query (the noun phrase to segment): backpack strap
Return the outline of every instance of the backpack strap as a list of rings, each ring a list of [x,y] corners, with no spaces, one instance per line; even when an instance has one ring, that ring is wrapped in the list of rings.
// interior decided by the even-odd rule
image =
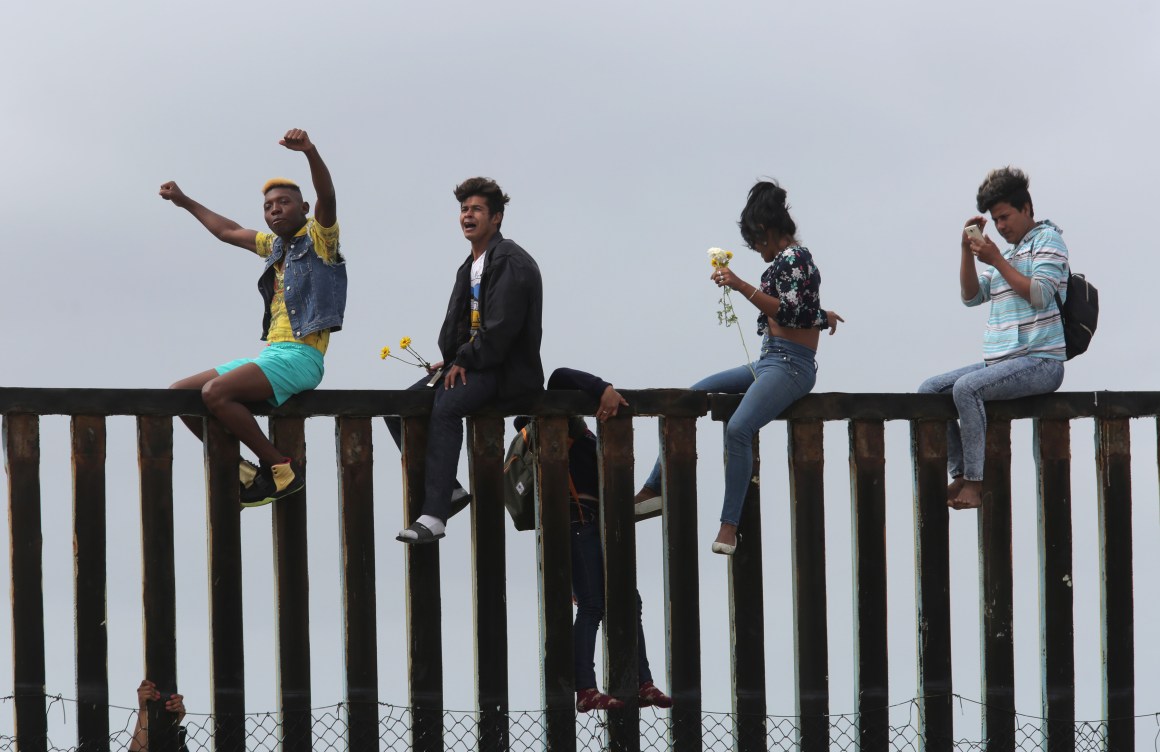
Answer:
[[[1059,312],[1061,321],[1065,327],[1067,324],[1067,317],[1063,303],[1059,295],[1059,291],[1058,287],[1053,296]],[[1060,287],[1069,287],[1072,275],[1069,269],[1067,278]]]

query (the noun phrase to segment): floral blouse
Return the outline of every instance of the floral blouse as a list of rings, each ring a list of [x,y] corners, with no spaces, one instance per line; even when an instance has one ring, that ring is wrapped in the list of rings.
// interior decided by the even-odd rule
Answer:
[[[820,304],[820,290],[821,276],[808,249],[802,246],[790,246],[780,253],[762,275],[760,289],[762,293],[779,299],[780,303],[775,322],[783,327],[800,329],[817,328],[826,328],[828,324],[827,316]],[[768,316],[763,312],[757,317],[758,335],[768,334]]]

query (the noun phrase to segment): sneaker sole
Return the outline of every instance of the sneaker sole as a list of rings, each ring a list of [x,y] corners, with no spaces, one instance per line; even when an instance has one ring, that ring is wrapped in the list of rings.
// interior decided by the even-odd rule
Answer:
[[[657,496],[635,504],[635,516],[637,521],[641,521],[662,515],[662,496]]]
[[[264,506],[272,503],[275,501],[289,497],[299,492],[304,487],[304,483],[298,483],[300,484],[284,490],[278,494],[270,496],[260,500],[248,501],[242,501],[240,505],[244,508],[254,508]]]

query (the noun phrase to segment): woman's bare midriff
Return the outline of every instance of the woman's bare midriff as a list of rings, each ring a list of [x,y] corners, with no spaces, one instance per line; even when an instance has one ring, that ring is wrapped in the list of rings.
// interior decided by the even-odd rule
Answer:
[[[820,329],[799,329],[783,327],[773,322],[769,322],[768,327],[769,336],[781,338],[787,340],[816,352],[818,346],[820,334]]]

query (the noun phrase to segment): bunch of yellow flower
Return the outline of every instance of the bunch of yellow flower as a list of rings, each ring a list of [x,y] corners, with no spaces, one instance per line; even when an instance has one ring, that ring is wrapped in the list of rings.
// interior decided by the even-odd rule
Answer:
[[[718,302],[721,307],[717,312],[719,324],[728,327],[739,322],[731,300],[729,287],[722,286],[722,295]],[[716,269],[728,267],[734,255],[733,252],[714,246],[707,251],[712,267]],[[756,374],[751,362],[744,336],[739,325],[738,330],[746,357],[746,362],[756,381]]]
[[[384,360],[389,357],[400,361],[410,365],[430,370],[431,364],[422,357],[417,351],[412,348],[412,339],[409,337],[403,337],[400,341],[399,345],[402,350],[412,356],[417,362],[399,357],[392,354],[389,346],[385,346],[381,349],[380,358]]]
[[[723,249],[714,247],[707,250],[711,264],[714,268],[727,267],[734,255],[733,252]]]

